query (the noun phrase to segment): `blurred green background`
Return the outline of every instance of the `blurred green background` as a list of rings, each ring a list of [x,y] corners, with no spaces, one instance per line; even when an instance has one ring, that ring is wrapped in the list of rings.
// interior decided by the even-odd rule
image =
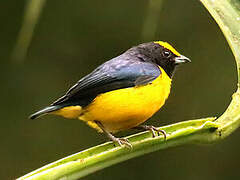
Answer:
[[[35,121],[30,121],[27,116],[50,103],[60,96],[79,79],[107,60],[120,54],[132,46],[148,41],[159,40],[169,41],[179,52],[190,58],[193,62],[178,69],[173,80],[172,92],[165,106],[151,119],[146,123],[161,126],[189,119],[221,115],[231,100],[231,95],[236,87],[236,70],[232,54],[220,30],[199,1],[179,0],[164,1],[161,8],[155,9],[162,2],[156,2],[156,5],[150,6],[148,0],[127,0],[117,1],[107,0],[101,1],[77,0],[50,0],[46,2],[34,33],[26,58],[21,63],[11,59],[12,52],[23,20],[24,9],[26,1],[13,0],[9,1],[1,1],[0,11],[1,29],[0,38],[1,78],[1,129],[0,133],[1,141],[0,153],[1,157],[0,179],[14,179],[42,166],[71,154],[106,141],[105,137],[78,120],[69,120],[54,116],[45,116]],[[83,178],[88,180],[111,179],[178,179],[193,180],[209,179],[214,180],[235,179],[239,176],[239,172],[240,132],[236,131],[231,136],[217,144],[200,146],[191,145],[163,150],[130,160],[105,169]],[[156,22],[148,22],[150,15],[154,13]],[[122,136],[133,133],[129,131],[117,135]]]

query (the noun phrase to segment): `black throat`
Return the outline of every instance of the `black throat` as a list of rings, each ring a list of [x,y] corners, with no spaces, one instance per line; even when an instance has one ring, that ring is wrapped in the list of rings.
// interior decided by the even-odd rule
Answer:
[[[176,65],[165,65],[161,66],[169,77],[172,78],[176,69]]]

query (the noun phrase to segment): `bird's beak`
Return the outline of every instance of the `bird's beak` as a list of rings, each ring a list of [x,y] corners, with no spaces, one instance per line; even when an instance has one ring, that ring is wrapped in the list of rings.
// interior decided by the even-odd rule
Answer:
[[[175,59],[175,64],[178,65],[179,64],[188,63],[192,61],[188,58],[182,55],[181,55],[177,57],[175,57],[174,61]]]

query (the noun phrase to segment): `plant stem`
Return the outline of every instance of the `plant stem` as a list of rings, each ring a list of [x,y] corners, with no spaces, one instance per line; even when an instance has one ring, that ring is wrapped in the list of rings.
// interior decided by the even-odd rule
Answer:
[[[147,41],[156,40],[155,38],[158,24],[159,20],[159,18],[158,18],[162,8],[163,2],[163,0],[149,0],[148,2],[147,0],[148,6],[146,9],[146,13],[145,18],[143,24],[142,33],[142,37],[143,41]]]
[[[18,38],[13,51],[12,56],[13,61],[20,63],[21,61],[22,63],[25,58],[27,53],[27,51],[30,45],[34,31],[34,29],[39,19],[41,12],[46,0],[27,0],[27,2],[24,15],[23,22],[22,26],[18,35]]]
[[[204,119],[183,122],[160,128],[168,133],[167,140],[164,140],[163,135],[152,139],[152,134],[149,132],[144,132],[128,137],[129,140],[133,146],[131,150],[125,147],[116,146],[109,142],[89,149],[72,155],[55,162],[24,176],[18,179],[58,179],[64,177],[70,179],[76,179],[84,176],[91,173],[109,166],[126,160],[135,157],[158,150],[191,142],[196,139],[198,139],[198,134],[208,133],[210,129],[213,130],[217,128],[217,125],[212,121],[216,118],[208,118]]]

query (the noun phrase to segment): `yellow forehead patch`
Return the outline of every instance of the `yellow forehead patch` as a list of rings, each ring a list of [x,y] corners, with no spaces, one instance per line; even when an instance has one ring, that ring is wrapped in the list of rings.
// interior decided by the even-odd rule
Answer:
[[[169,50],[177,56],[178,56],[182,55],[168,43],[167,42],[159,41],[155,41],[154,43],[158,44]]]

